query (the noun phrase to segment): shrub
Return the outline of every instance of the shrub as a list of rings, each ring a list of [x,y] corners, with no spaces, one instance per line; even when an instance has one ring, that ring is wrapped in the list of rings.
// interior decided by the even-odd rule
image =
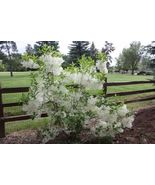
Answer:
[[[46,112],[49,118],[49,122],[48,126],[42,131],[43,141],[45,143],[55,138],[62,132],[69,134],[74,133],[78,136],[83,130],[87,130],[95,137],[101,138],[106,137],[114,137],[118,133],[123,132],[124,128],[131,128],[134,117],[130,115],[126,105],[116,105],[115,103],[111,104],[103,98],[103,89],[102,89],[105,77],[105,73],[103,73],[107,71],[104,58],[97,61],[96,66],[93,60],[89,57],[83,56],[79,61],[80,66],[76,67],[73,65],[65,69],[62,69],[63,59],[54,53],[49,53],[44,55],[39,58],[39,63],[34,65],[32,63],[32,59],[31,61],[30,65],[36,67],[37,64],[40,68],[39,73],[32,74],[32,81],[31,88],[24,106],[23,105],[23,110],[29,114],[33,114],[33,118],[37,118],[41,116],[42,113]],[[101,91],[96,95],[94,94],[97,90]]]

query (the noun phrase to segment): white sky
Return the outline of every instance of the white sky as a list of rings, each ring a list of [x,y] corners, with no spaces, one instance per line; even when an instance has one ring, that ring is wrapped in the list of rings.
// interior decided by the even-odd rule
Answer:
[[[81,40],[94,41],[97,48],[101,49],[106,40],[113,43],[116,49],[113,54],[113,58],[117,57],[124,47],[128,47],[132,41],[141,41],[143,45],[150,43],[155,37],[154,13],[155,1],[153,0],[55,0],[57,1],[49,0],[39,1],[25,0],[16,0],[12,1],[6,0],[1,5],[0,17],[2,17],[1,22],[0,36],[0,40],[5,40],[24,41],[17,43],[20,51],[24,51],[25,45],[28,43],[34,43],[31,41],[42,40],[56,40],[60,41],[60,51],[63,53],[67,53],[68,47],[72,40]],[[11,16],[7,16],[5,10],[7,9]],[[14,7],[15,3],[19,6]],[[5,14],[5,19],[3,18]]]

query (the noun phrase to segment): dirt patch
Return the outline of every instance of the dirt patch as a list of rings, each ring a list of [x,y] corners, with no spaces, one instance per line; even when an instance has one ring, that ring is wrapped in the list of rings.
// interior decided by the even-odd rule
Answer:
[[[135,115],[135,121],[134,121],[132,129],[126,129],[124,132],[124,133],[117,135],[115,139],[114,138],[114,143],[123,144],[155,144],[155,107],[150,107],[152,108],[143,109],[139,110]],[[0,140],[0,144],[37,144],[41,143],[40,139],[38,137],[37,131],[33,130],[28,130],[30,131],[21,131],[12,133],[6,136],[5,138],[1,139]],[[54,143],[68,143],[70,142],[63,142],[64,140],[67,136],[63,134],[63,138],[62,136],[57,138],[57,141],[52,142]],[[85,139],[86,135],[84,133],[83,139]],[[95,143],[93,140],[92,143]],[[66,141],[69,139],[67,137],[67,139]],[[61,138],[61,142],[60,140]]]
[[[132,129],[126,129],[124,132],[124,133],[117,135],[115,139],[115,143],[123,143],[146,144],[155,144],[155,107],[150,107],[152,108],[143,109],[139,110],[136,114],[135,120],[134,120]]]
[[[0,144],[39,144],[40,142],[39,137],[38,139],[37,131],[33,130],[26,130],[24,131],[20,131],[12,133],[8,135],[4,138],[0,139]]]

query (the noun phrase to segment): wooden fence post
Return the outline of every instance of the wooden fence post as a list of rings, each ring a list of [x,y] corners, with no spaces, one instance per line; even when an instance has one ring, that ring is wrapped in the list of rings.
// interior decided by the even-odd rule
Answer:
[[[1,83],[0,86],[0,138],[6,137],[5,136],[5,123],[1,118],[5,117],[4,116],[3,105],[2,96]]]
[[[106,98],[107,92],[107,76],[105,79],[105,83],[103,85],[105,96]]]

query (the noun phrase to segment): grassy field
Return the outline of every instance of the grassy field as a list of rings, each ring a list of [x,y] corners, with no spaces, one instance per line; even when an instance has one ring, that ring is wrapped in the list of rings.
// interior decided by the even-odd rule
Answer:
[[[10,77],[8,72],[0,72],[0,82],[2,87],[19,87],[30,86],[30,72],[16,72],[14,73],[14,77]],[[48,123],[47,118],[40,118],[42,119],[32,121],[32,120],[23,121],[21,122],[17,122],[7,123],[6,126],[6,132],[8,133],[20,130],[27,129],[34,129],[42,126]],[[108,82],[125,81],[138,81],[152,79],[152,76],[135,76],[123,74],[108,74]],[[150,88],[154,88],[154,86],[150,84],[145,84],[141,85],[134,85],[126,86],[110,87],[108,88],[108,92],[129,91],[146,89]],[[3,95],[3,102],[7,103],[8,102],[16,102],[21,100],[22,93],[14,94],[16,93],[12,94],[9,94]],[[128,105],[128,106],[130,110],[137,110],[140,108],[146,107],[154,104],[154,102],[152,101],[146,101],[148,102],[134,103]],[[21,107],[14,107],[10,108],[5,108],[5,114],[8,115],[17,115],[22,113],[21,111]],[[147,94],[137,95],[128,96],[124,97],[120,97],[112,98],[112,100],[114,99],[117,101],[128,99],[131,99],[139,97],[144,97],[154,93],[152,93]]]
[[[153,78],[152,76],[144,76],[139,75],[135,76],[126,74],[108,74],[107,79],[108,77],[108,82],[115,82],[120,81],[118,82],[131,81],[145,81],[149,80]],[[124,86],[108,87],[108,93],[111,92],[117,92],[128,91],[132,91],[148,89],[155,88],[153,84],[142,84],[138,85],[132,85]],[[152,95],[154,95],[154,91],[153,93],[147,93],[135,95],[125,96],[124,96],[109,98],[116,101],[120,101],[131,100],[133,99],[146,97]],[[133,111],[135,111],[141,108],[143,108],[154,105],[155,103],[154,101],[145,101],[147,102],[143,102],[128,104],[128,108]]]

